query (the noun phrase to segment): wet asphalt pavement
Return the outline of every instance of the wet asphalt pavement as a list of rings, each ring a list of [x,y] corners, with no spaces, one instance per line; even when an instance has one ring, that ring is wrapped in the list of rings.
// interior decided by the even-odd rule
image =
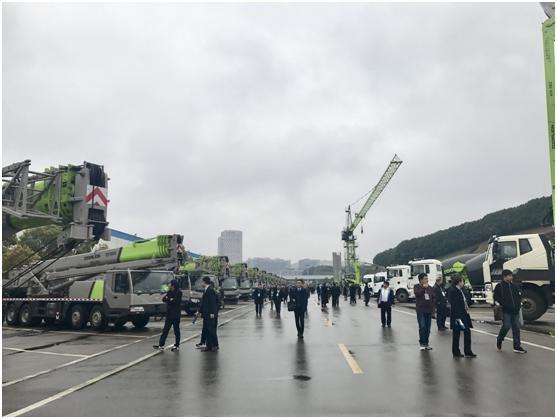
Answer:
[[[193,348],[198,340],[201,324],[192,325],[189,318],[182,319],[182,347],[180,352],[154,352],[151,348],[159,335],[161,323],[150,324],[148,329],[137,331],[132,328],[100,334],[87,330],[81,332],[47,330],[41,327],[30,331],[3,327],[3,415],[14,413],[25,416],[433,416],[555,416],[554,336],[525,331],[522,335],[523,345],[529,352],[525,355],[513,354],[511,341],[505,341],[502,353],[495,348],[496,325],[476,324],[472,335],[473,349],[479,356],[475,359],[453,359],[451,355],[451,332],[438,332],[433,325],[430,342],[433,351],[419,352],[415,313],[407,307],[394,307],[392,329],[380,328],[379,311],[375,306],[365,307],[360,299],[355,307],[341,299],[341,308],[322,313],[313,296],[310,304],[304,340],[297,340],[293,316],[284,306],[279,320],[266,304],[261,318],[256,318],[251,304],[234,307],[220,316],[219,338],[221,350],[215,353],[201,353]],[[166,344],[173,343],[172,333]]]

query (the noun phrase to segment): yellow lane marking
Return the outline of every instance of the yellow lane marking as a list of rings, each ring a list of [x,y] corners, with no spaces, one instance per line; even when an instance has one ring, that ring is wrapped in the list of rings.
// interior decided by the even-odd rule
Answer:
[[[363,372],[356,361],[350,353],[344,344],[338,344],[338,346],[345,358],[351,369],[354,374],[363,374]]]

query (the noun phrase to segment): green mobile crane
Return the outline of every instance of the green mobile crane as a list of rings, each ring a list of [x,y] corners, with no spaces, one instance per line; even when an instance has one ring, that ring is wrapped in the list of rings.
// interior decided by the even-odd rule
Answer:
[[[41,261],[12,270],[3,282],[2,291],[3,312],[6,313],[6,322],[10,325],[34,326],[44,320],[46,324],[65,324],[74,329],[81,329],[89,322],[94,329],[103,330],[109,322],[118,327],[130,321],[138,328],[144,327],[152,316],[159,316],[165,313],[165,305],[162,301],[162,295],[168,290],[168,286],[179,264],[176,245],[183,240],[181,235],[163,235],[150,239],[138,241],[120,248],[104,250]]]
[[[352,217],[351,206],[349,205],[346,210],[346,227],[341,234],[342,241],[344,241],[345,255],[344,280],[361,285],[362,281],[359,263],[356,253],[357,246],[354,231],[365,217],[371,207],[390,181],[402,163],[396,153],[389,165],[377,184],[374,188],[363,196],[360,200],[367,196],[369,196],[360,211],[355,213],[354,220]]]

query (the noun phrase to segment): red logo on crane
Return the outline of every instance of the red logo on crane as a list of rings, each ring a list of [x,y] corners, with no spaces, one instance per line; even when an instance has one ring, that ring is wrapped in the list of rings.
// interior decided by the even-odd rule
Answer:
[[[107,194],[107,188],[100,187],[96,186],[88,185],[87,188],[87,194],[85,198],[87,204],[95,205],[103,207],[107,207],[108,203]]]

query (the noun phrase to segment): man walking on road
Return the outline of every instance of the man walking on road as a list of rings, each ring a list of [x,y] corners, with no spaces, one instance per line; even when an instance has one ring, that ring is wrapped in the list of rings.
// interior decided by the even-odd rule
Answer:
[[[463,357],[472,358],[476,357],[471,348],[471,333],[470,329],[473,328],[472,322],[468,312],[469,310],[469,303],[463,291],[464,281],[460,274],[453,274],[451,278],[451,287],[448,294],[448,297],[451,308],[450,327],[453,331],[452,348],[452,353],[454,358]],[[460,352],[459,343],[461,330],[464,335],[464,355]]]
[[[521,301],[522,297],[519,287],[512,282],[513,278],[513,273],[506,268],[502,273],[503,280],[497,284],[494,290],[494,301],[502,307],[503,313],[503,324],[498,335],[496,342],[498,351],[502,349],[502,343],[510,329],[512,328],[513,340],[513,348],[514,352],[523,354],[528,352],[521,347],[520,334],[519,317],[521,306]]]
[[[336,281],[331,288],[332,300],[332,307],[339,307],[339,298],[341,294],[341,289],[338,283]]]
[[[262,308],[265,296],[265,292],[263,288],[261,283],[258,283],[257,286],[252,295],[253,300],[255,304],[256,314],[256,316],[261,316],[262,312]]]
[[[447,329],[445,325],[447,309],[447,303],[446,292],[443,285],[443,278],[438,278],[433,288],[435,292],[436,310],[436,320],[437,326],[439,331],[443,331]]]
[[[347,285],[348,284],[344,283],[343,288],[343,292],[344,300],[346,301],[348,297],[349,290]]]
[[[308,292],[304,285],[304,280],[298,280],[297,283],[296,288],[289,298],[295,303],[294,312],[296,326],[298,334],[298,338],[303,338],[304,330],[304,321],[305,313],[307,309],[307,303],[309,296]]]
[[[377,302],[378,306],[381,310],[381,319],[382,327],[391,327],[391,308],[394,303],[394,291],[389,288],[389,282],[385,280],[377,298]]]
[[[350,303],[351,305],[356,304],[356,285],[352,283],[351,283],[349,287],[350,299]]]
[[[420,350],[424,351],[433,349],[429,345],[429,340],[431,325],[432,314],[435,307],[435,291],[429,286],[427,274],[421,272],[418,276],[419,283],[414,286],[414,291],[416,302],[416,307],[417,319],[419,327],[419,340]]]
[[[273,301],[275,305],[276,315],[277,319],[278,318],[280,317],[282,298],[282,288],[281,288],[277,286],[273,290]]]
[[[206,341],[206,347],[200,350],[203,352],[210,351],[217,351],[219,347],[216,327],[217,323],[218,307],[218,298],[214,289],[210,286],[211,282],[210,277],[205,277],[202,279],[205,290],[201,299],[199,311],[203,318],[203,331]]]
[[[175,336],[175,343],[171,350],[175,351],[179,350],[181,336],[180,331],[181,306],[182,294],[176,279],[173,279],[170,283],[170,288],[166,295],[163,297],[162,301],[165,302],[167,307],[166,312],[166,318],[162,333],[159,340],[159,344],[152,346],[156,349],[163,349],[170,329],[172,326]]]
[[[323,283],[321,287],[321,304],[322,310],[326,310],[327,309],[327,305],[329,301],[329,288],[327,283]]]
[[[366,283],[363,291],[365,306],[368,306],[371,296],[371,290],[369,286],[369,283]]]

